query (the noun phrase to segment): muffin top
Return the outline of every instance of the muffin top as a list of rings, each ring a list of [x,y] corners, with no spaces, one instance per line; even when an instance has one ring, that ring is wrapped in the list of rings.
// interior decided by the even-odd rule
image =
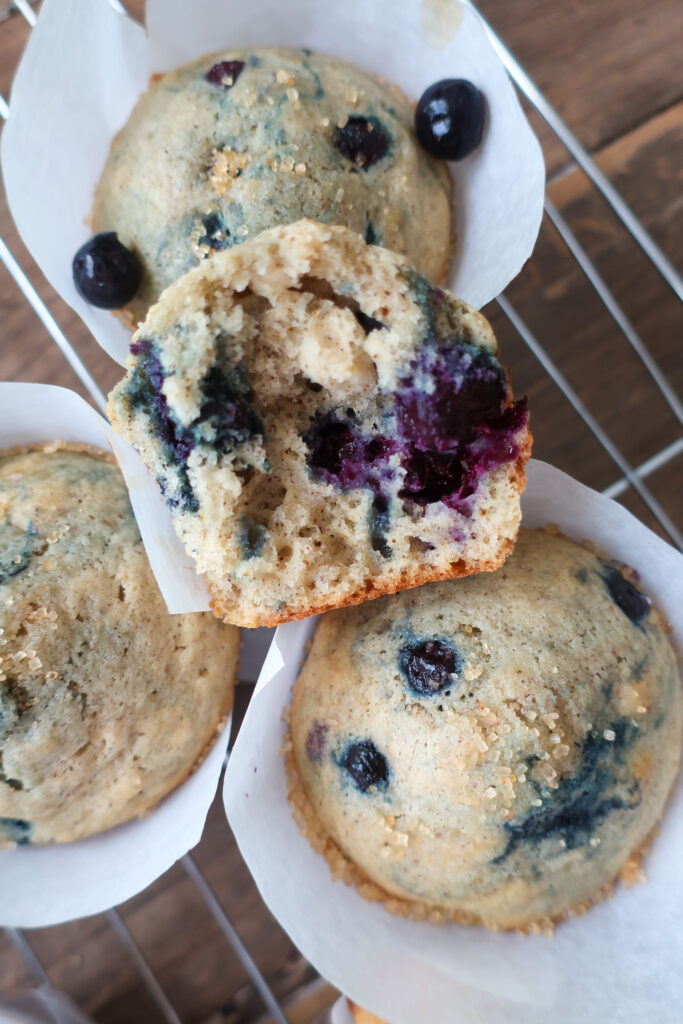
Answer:
[[[169,288],[133,338],[127,376],[110,395],[109,410],[115,429],[136,447],[160,484],[183,543],[206,578],[216,611],[238,626],[270,625],[433,579],[496,568],[511,549],[518,527],[525,465],[530,446],[525,401],[514,402],[491,328],[481,315],[413,270],[403,259],[344,228],[302,221],[263,232],[255,239],[211,257]]]
[[[143,272],[140,289],[126,308],[133,320],[142,319],[161,291],[212,251],[225,249],[267,228],[306,217],[349,227],[368,240],[405,254],[418,269],[436,280],[444,279],[450,255],[451,181],[447,166],[424,151],[414,136],[412,107],[396,88],[385,85],[348,63],[306,50],[269,48],[228,51],[207,55],[168,74],[156,77],[115,139],[96,194],[92,221],[96,232],[113,231],[139,257]]]
[[[55,444],[36,450],[0,452],[0,839],[23,843],[66,842],[111,827],[148,809],[188,775],[210,744],[230,710],[239,632],[216,621],[210,614],[169,616],[152,575],[120,472],[110,458],[94,450],[76,450]]]
[[[595,897],[640,847],[659,818],[678,763],[681,739],[681,691],[675,656],[660,614],[621,571],[592,552],[560,536],[522,530],[512,557],[495,573],[435,584],[322,617],[294,693],[290,722],[300,791],[295,798],[309,829],[323,833],[335,844],[337,858],[346,855],[395,907],[501,928],[518,927],[561,915]]]

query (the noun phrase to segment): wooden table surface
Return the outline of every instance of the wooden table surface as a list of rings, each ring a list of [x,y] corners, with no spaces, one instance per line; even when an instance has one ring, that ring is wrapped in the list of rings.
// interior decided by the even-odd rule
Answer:
[[[683,31],[683,4],[675,0],[481,0],[480,9],[633,209],[675,266],[683,266],[682,191],[683,145],[683,81],[680,54]],[[534,255],[507,295],[591,413],[634,467],[681,437],[681,427],[630,346],[546,218]],[[186,874],[178,865],[122,909],[122,914],[182,1020],[188,1024],[244,1024],[261,1019],[262,1009],[255,992]],[[676,297],[544,123],[534,114],[531,118],[542,140],[548,168],[548,195],[567,220],[679,396],[683,395],[683,321]],[[155,1022],[161,1019],[105,916],[34,932],[28,936],[56,986],[71,994],[100,1024]],[[215,804],[195,857],[279,997],[295,1000],[291,1020],[305,1022],[330,996],[264,908],[239,856],[221,811]],[[622,477],[619,469],[496,306],[487,309],[519,393],[529,394],[536,456],[551,462],[594,488],[604,488]],[[79,384],[4,267],[0,266],[0,379],[57,383],[80,390]],[[51,291],[17,236],[0,189],[0,233],[98,382],[107,390],[118,378],[118,367],[99,349],[73,312]],[[683,528],[683,457],[682,453],[647,478],[650,489],[679,528]],[[0,22],[0,94],[8,97],[13,70],[30,29],[17,13]],[[6,937],[0,934],[0,991],[30,985],[31,977]],[[662,534],[643,501],[629,488],[619,500]]]

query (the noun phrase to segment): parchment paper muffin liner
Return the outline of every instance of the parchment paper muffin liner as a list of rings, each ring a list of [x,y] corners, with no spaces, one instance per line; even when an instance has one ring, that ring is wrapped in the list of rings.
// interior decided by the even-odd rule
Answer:
[[[617,889],[614,897],[557,926],[553,938],[418,922],[390,915],[381,904],[367,902],[353,888],[332,880],[327,863],[299,832],[288,803],[284,763],[280,752],[286,729],[283,718],[315,618],[279,627],[234,748],[224,786],[225,809],[238,845],[268,907],[303,954],[321,974],[360,1005],[394,1024],[467,1022],[473,1024],[629,1024],[645,1020],[678,1021],[683,993],[683,871],[683,779],[679,778],[645,865],[647,884]],[[525,527],[557,524],[569,538],[591,541],[603,554],[638,570],[644,591],[655,601],[672,627],[672,641],[683,651],[683,557],[618,505],[548,465],[532,460],[528,468],[529,482],[522,500]]]
[[[67,844],[44,846],[19,846],[0,850],[0,926],[41,927],[100,912],[137,894],[199,842],[211,802],[214,798],[227,748],[231,722],[229,717],[207,754],[193,773],[146,815],[95,836]],[[138,456],[118,439],[103,419],[75,393],[54,386],[0,383],[0,450],[57,440],[90,445],[115,452],[118,459],[128,459],[133,466]],[[149,505],[142,508],[142,516],[154,520],[155,508],[150,496]],[[135,508],[140,523],[141,505]]]
[[[13,84],[9,119],[2,132],[2,165],[10,209],[26,245],[54,288],[80,315],[104,349],[123,365],[128,351],[129,334],[113,315],[85,304],[76,293],[70,276],[73,254],[91,233],[87,225],[97,184],[114,135],[123,126],[152,73],[168,71],[204,53],[230,47],[274,45],[311,48],[347,60],[399,86],[406,95],[416,101],[427,86],[444,77],[469,78],[485,92],[489,113],[483,143],[470,158],[451,166],[455,183],[457,251],[448,285],[456,295],[478,308],[505,288],[532,252],[542,216],[544,168],[540,147],[522,111],[512,85],[476,14],[456,0],[345,0],[344,4],[313,0],[191,0],[147,0],[147,33],[107,0],[44,0],[38,22],[30,37]]]
[[[354,1024],[352,1016],[345,996],[341,996],[331,1008],[329,1012],[329,1024]]]

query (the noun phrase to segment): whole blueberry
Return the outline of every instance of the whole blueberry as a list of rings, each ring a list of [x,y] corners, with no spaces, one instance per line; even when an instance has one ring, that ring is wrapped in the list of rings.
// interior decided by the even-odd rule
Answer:
[[[436,157],[448,160],[460,160],[470,155],[481,144],[486,114],[486,101],[480,90],[469,81],[458,79],[444,79],[432,85],[424,92],[417,105],[415,116],[415,128],[418,140],[425,149]]]
[[[420,696],[434,696],[452,685],[452,675],[461,672],[461,660],[459,654],[451,644],[439,639],[426,639],[408,643],[399,649],[399,668],[407,680],[411,689]]]
[[[337,148],[341,154],[358,165],[361,169],[366,170],[386,155],[389,145],[388,137],[377,118],[354,115],[349,117],[344,125],[335,129],[334,140]]]
[[[386,759],[371,740],[360,740],[350,745],[344,753],[340,762],[342,767],[350,776],[356,788],[363,792],[367,792],[372,787],[384,788],[388,783],[390,770]]]
[[[106,232],[95,235],[77,251],[72,264],[73,280],[78,293],[91,305],[106,309],[117,309],[126,305],[134,296],[140,284],[141,270],[137,257],[120,242],[115,232]]]
[[[609,594],[617,605],[633,623],[637,623],[649,612],[650,602],[631,582],[626,579],[618,569],[611,567],[606,572],[604,578]]]
[[[245,66],[245,62],[238,60],[228,60],[219,62],[212,66],[206,74],[205,79],[211,84],[226,89],[230,88],[234,85]]]

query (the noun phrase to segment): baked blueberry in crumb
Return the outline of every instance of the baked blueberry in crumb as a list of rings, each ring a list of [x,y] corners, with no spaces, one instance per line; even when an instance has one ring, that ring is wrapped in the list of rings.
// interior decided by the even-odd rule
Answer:
[[[378,320],[364,313],[362,310],[359,309],[353,312],[357,320],[366,335],[369,335],[371,331],[381,329],[386,329],[384,324]]]
[[[447,160],[458,161],[468,156],[481,144],[486,116],[486,101],[481,91],[469,81],[460,79],[443,79],[432,85],[424,92],[417,105],[415,115],[415,128],[418,140],[423,147],[434,156]]]
[[[201,388],[204,399],[199,416],[190,426],[198,435],[200,426],[203,435],[206,431],[205,424],[209,425],[213,436],[207,438],[215,450],[224,453],[264,432],[263,422],[247,400],[248,385],[246,370],[243,366],[237,366],[231,380],[220,367],[214,365],[208,372],[202,383]]]
[[[412,501],[422,506],[451,497],[457,494],[461,501],[465,500],[473,494],[473,488],[461,489],[463,470],[460,453],[446,453],[423,451],[415,449],[404,460],[405,475],[403,485],[399,491],[399,497]]]
[[[399,668],[413,692],[420,696],[430,697],[441,693],[453,683],[452,675],[461,673],[461,659],[456,649],[448,642],[438,639],[423,639],[404,644],[399,651]]]
[[[382,465],[390,454],[397,449],[397,445],[382,435],[366,436],[353,424],[332,413],[318,416],[313,422],[304,439],[309,449],[308,464],[314,475],[343,489],[366,486],[375,487],[382,472]]]
[[[230,246],[230,232],[217,212],[212,212],[202,216],[201,220],[206,233],[198,238],[197,243],[200,246],[207,246],[217,251],[222,251]]]
[[[207,446],[221,455],[264,431],[262,421],[248,401],[249,386],[245,369],[240,366],[234,368],[231,378],[218,366],[211,367],[202,381],[201,389],[204,400],[198,417],[187,427],[179,423],[169,408],[163,389],[165,375],[156,347],[150,339],[141,339],[131,343],[130,352],[138,358],[127,388],[131,408],[143,408],[151,419],[154,433],[163,446],[165,457],[178,474],[179,488],[176,494],[165,493],[166,502],[173,507],[181,507],[183,511],[196,512],[199,506],[190,483],[187,468],[187,460],[197,445]]]
[[[190,431],[178,424],[169,408],[163,391],[164,373],[157,350],[150,339],[141,339],[130,344],[130,352],[138,358],[127,387],[128,398],[133,409],[140,408],[149,416],[154,434],[162,445],[165,458],[178,474],[179,481],[177,493],[171,494],[165,484],[162,488],[165,499],[171,507],[179,507],[185,512],[198,512],[199,505],[190,483],[187,471],[187,460],[194,446],[194,439]]]
[[[10,842],[19,845],[30,845],[31,823],[23,819],[0,817],[0,842]]]
[[[334,139],[335,145],[342,155],[355,163],[363,170],[367,170],[387,154],[389,146],[389,141],[386,133],[377,118],[351,115],[343,126],[335,128]]]
[[[304,438],[309,449],[308,464],[313,474],[343,489],[367,486],[378,492],[381,481],[391,478],[395,471],[387,464],[390,456],[398,452],[404,476],[397,496],[422,506],[440,501],[467,517],[471,511],[469,499],[475,494],[480,477],[501,465],[516,459],[520,451],[515,437],[524,428],[528,414],[525,398],[505,408],[507,385],[503,369],[493,356],[464,342],[438,345],[430,337],[411,364],[393,396],[396,437],[388,433],[367,435],[337,412],[317,416]],[[355,315],[365,330],[366,315],[359,311]],[[372,319],[371,329],[384,326]]]
[[[374,245],[379,244],[379,239],[373,223],[372,221],[368,221],[366,227],[364,237],[367,244]]]
[[[462,341],[448,341],[439,345],[429,338],[410,365],[410,373],[401,378],[395,400],[398,432],[402,442],[405,481],[398,495],[423,506],[439,500],[465,515],[469,515],[468,499],[475,493],[478,481],[485,473],[517,458],[520,451],[515,437],[525,425],[528,413],[525,398],[506,408],[507,386],[503,369],[493,356]]]
[[[347,747],[340,761],[341,767],[347,772],[356,788],[362,792],[366,792],[372,787],[384,789],[388,784],[390,772],[387,760],[371,740],[360,740]]]
[[[428,341],[410,365],[410,372],[399,381],[400,387],[396,396],[397,417],[402,435],[423,450],[450,451],[456,445],[466,445],[472,441],[479,425],[499,416],[506,397],[506,382],[503,368],[489,353],[464,342],[436,345]]]
[[[390,504],[389,499],[386,495],[379,493],[373,497],[370,514],[370,533],[372,550],[377,551],[384,559],[389,559],[392,554],[392,550],[386,539],[386,534],[389,528],[390,518]]]
[[[241,518],[238,540],[243,553],[244,558],[249,559],[254,558],[259,556],[263,548],[268,532],[267,528],[262,524],[257,522],[247,515]]]
[[[73,280],[77,291],[86,302],[99,308],[116,309],[123,307],[135,296],[141,281],[141,270],[137,257],[118,238],[116,232],[104,232],[94,236],[79,249],[74,257],[72,265]]]
[[[631,582],[627,580],[616,567],[608,567],[604,576],[604,580],[611,597],[624,614],[636,625],[648,612],[650,608],[650,601]]]
[[[316,719],[311,725],[307,733],[305,745],[307,757],[314,763],[319,763],[322,759],[324,752],[328,727],[324,722]]]
[[[205,76],[206,81],[213,85],[226,89],[231,88],[237,80],[245,67],[245,62],[240,60],[228,60],[219,62],[211,67]]]

